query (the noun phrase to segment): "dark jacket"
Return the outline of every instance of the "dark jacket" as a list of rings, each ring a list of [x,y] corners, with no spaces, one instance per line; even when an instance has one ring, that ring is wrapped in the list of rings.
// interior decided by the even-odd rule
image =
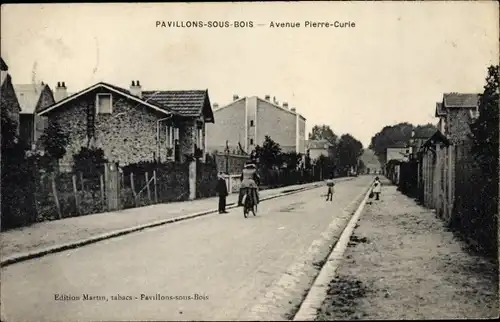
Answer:
[[[217,182],[216,189],[216,191],[219,196],[228,196],[228,192],[226,183],[225,179],[219,178]]]

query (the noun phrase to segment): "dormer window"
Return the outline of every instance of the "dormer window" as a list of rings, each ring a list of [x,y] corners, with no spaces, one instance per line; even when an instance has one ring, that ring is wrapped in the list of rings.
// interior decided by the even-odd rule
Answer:
[[[112,95],[110,94],[102,94],[102,93],[96,95],[96,110],[97,114],[111,114],[112,112]]]

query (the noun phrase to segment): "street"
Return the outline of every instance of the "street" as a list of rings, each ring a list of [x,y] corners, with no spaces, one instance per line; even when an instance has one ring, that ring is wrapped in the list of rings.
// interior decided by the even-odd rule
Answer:
[[[322,187],[260,203],[257,217],[243,218],[241,208],[233,209],[227,214],[216,214],[154,228],[68,251],[8,266],[2,270],[2,297],[3,315],[7,321],[171,320],[242,320],[293,263],[299,260],[301,256],[332,222],[342,217],[342,211],[364,192],[374,177],[362,176],[336,184],[333,202],[325,202],[323,195],[326,188]],[[340,225],[336,234],[340,235],[342,229]]]

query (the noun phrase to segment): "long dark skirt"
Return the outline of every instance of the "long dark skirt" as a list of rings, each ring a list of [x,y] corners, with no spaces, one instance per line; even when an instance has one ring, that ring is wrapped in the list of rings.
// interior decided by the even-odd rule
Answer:
[[[249,189],[251,190],[251,194],[250,192],[249,195],[254,204],[257,205],[259,202],[259,198],[258,189],[254,188],[241,188],[239,194],[238,202],[238,206],[242,206],[242,200],[244,195],[248,190]]]

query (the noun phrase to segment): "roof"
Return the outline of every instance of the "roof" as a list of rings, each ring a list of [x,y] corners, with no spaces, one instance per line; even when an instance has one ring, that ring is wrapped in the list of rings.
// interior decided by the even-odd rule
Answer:
[[[292,111],[292,110],[279,105],[273,102],[261,98],[257,96],[250,96],[253,98],[257,98],[255,99],[262,101],[260,102],[265,102],[275,107],[294,115],[298,115],[301,119],[306,120],[306,118],[301,114],[296,111]],[[251,97],[242,97],[241,97],[235,100],[234,100],[226,105],[222,106],[220,106],[214,111],[219,111],[228,107],[233,106],[233,104],[237,102],[246,100],[247,99]]]
[[[195,117],[199,116],[204,112],[208,112],[209,108],[212,120],[214,118],[211,109],[207,90],[186,90],[166,91],[158,90],[156,91],[142,91],[142,96],[145,100],[154,102],[158,105],[163,107],[163,108],[181,116],[190,117]]]
[[[13,86],[19,103],[21,108],[21,114],[33,114],[37,108],[40,98],[41,94],[47,85],[45,84],[15,84]]]
[[[166,114],[171,115],[172,113],[161,106],[154,102],[151,102],[147,99],[145,100],[133,95],[127,90],[120,87],[102,82],[100,82],[72,95],[68,96],[64,99],[46,108],[39,113],[41,115],[45,114],[81,96],[98,88],[102,87],[119,94],[124,96],[139,103]]]
[[[0,70],[3,71],[8,71],[8,67],[7,65],[3,59],[3,58],[0,57]]]
[[[446,144],[444,145],[448,145],[451,143],[450,142],[447,137],[438,130],[421,146],[421,149],[434,145],[439,142]]]
[[[443,106],[442,102],[436,102],[435,118],[436,117],[444,116],[446,115],[446,111]]]
[[[307,148],[310,149],[327,149],[327,148],[332,145],[326,140],[308,140],[306,144]],[[327,147],[324,146],[327,145]]]
[[[475,93],[444,93],[443,98],[444,108],[476,108],[479,104],[479,94]]]
[[[189,90],[167,91],[142,91],[142,96],[141,98],[134,95],[128,90],[115,85],[109,84],[104,82],[100,82],[81,91],[68,96],[64,99],[45,109],[40,114],[44,114],[75,99],[80,96],[98,88],[102,87],[119,94],[151,108],[169,115],[174,114],[187,117],[194,117],[199,116],[203,113],[211,123],[214,119],[208,95],[208,90]]]

